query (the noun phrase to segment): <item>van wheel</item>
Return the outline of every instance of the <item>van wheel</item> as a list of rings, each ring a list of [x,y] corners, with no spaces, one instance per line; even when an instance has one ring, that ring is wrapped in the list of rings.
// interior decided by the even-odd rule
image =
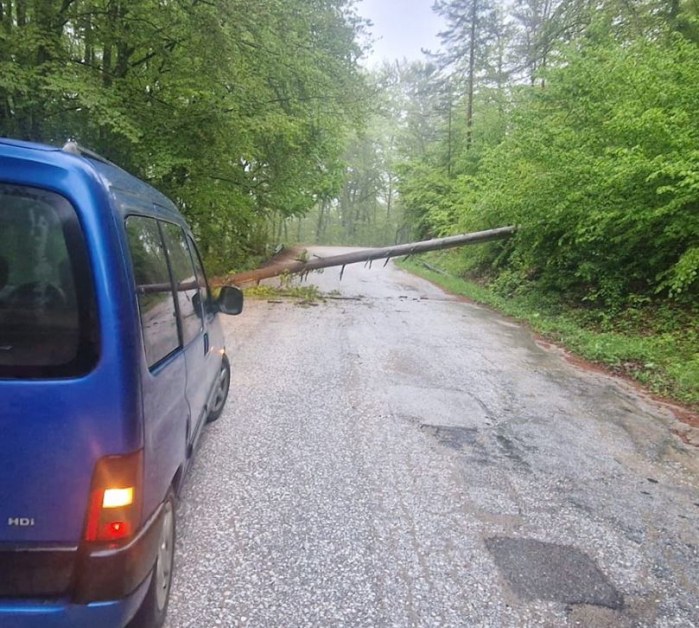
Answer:
[[[160,628],[164,623],[166,615],[172,581],[176,531],[174,494],[171,490],[165,500],[163,510],[157,555],[149,587],[143,602],[133,619],[129,624],[129,628]]]
[[[207,418],[207,423],[210,423],[218,419],[221,415],[227,399],[230,385],[230,367],[228,359],[224,354],[221,367],[216,384],[216,390],[214,394],[214,398],[211,410]]]

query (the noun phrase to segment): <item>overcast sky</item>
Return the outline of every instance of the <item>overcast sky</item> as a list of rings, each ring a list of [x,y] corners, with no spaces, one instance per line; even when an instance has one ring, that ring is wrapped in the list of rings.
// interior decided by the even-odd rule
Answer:
[[[361,16],[369,19],[373,22],[372,33],[374,41],[374,50],[366,62],[369,67],[379,64],[384,58],[389,60],[407,58],[411,60],[422,59],[421,48],[438,49],[437,33],[443,29],[443,21],[430,9],[434,0],[358,0],[357,9]]]

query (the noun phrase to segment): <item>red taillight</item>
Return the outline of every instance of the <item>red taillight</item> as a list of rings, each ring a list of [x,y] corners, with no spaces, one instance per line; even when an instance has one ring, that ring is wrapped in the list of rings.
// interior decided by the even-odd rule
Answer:
[[[141,513],[142,449],[132,454],[120,456],[107,456],[97,462],[93,475],[84,537],[86,541],[113,542],[128,539],[137,529]]]

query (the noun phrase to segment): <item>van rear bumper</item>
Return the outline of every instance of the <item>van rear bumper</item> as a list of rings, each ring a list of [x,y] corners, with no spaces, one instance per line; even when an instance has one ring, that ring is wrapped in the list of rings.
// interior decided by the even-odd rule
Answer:
[[[50,608],[50,599],[67,599],[79,605],[123,599],[134,591],[146,580],[154,565],[157,553],[162,514],[162,505],[149,519],[136,536],[128,543],[117,547],[93,546],[88,545],[70,548],[0,547],[0,610],[5,599],[49,600],[40,607]]]
[[[0,599],[0,627],[5,628],[68,628],[123,627],[131,620],[142,603],[150,583],[150,578],[148,578],[128,596],[119,600],[107,602],[96,602],[86,605],[75,604],[66,599],[48,600]]]

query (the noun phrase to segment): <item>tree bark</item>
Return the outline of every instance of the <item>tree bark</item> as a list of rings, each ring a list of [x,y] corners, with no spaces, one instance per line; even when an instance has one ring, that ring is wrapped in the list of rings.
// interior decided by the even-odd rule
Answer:
[[[467,114],[467,126],[466,149],[470,150],[472,143],[473,111],[475,72],[476,25],[478,13],[478,0],[472,0],[470,32],[469,66],[468,87]]]

